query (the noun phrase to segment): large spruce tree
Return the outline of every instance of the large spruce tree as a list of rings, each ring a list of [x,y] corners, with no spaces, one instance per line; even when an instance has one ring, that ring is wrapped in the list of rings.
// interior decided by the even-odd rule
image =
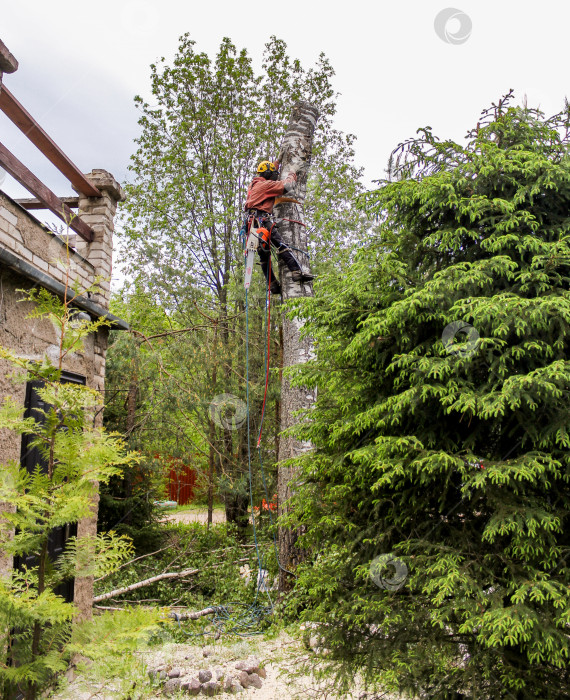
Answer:
[[[302,432],[316,447],[304,462],[304,484],[298,496],[297,517],[309,529],[303,540],[314,556],[301,570],[295,595],[307,618],[323,623],[317,629],[330,653],[323,658],[348,682],[357,670],[386,687],[428,698],[568,698],[570,539],[568,534],[570,417],[570,165],[568,154],[569,109],[548,120],[539,110],[512,106],[511,94],[485,113],[464,144],[437,140],[428,128],[398,149],[390,167],[391,179],[366,196],[363,206],[380,220],[380,234],[362,249],[347,278],[329,278],[318,287],[316,299],[300,300],[298,309],[316,340],[317,358],[301,371],[300,382],[319,387],[318,402]]]

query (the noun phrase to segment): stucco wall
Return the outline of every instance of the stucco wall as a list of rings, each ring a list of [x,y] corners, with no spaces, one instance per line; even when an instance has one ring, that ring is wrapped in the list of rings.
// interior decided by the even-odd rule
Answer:
[[[29,281],[9,270],[0,268],[0,344],[14,351],[18,356],[40,361],[46,354],[55,360],[58,350],[58,339],[55,327],[48,320],[27,318],[32,306],[30,302],[23,300],[24,296],[20,289],[29,288]],[[91,335],[86,339],[83,351],[69,354],[65,359],[63,369],[85,377],[86,385],[100,390],[104,389],[104,369],[108,330],[100,329],[96,335]],[[13,372],[13,368],[4,361],[0,366],[0,400],[9,395],[23,406],[25,394],[25,382],[19,382],[10,376]],[[21,437],[12,431],[2,430],[0,434],[0,464],[8,459],[20,460]],[[75,599],[82,612],[87,613],[91,607],[92,581],[77,579],[75,590]],[[80,524],[78,530],[79,536],[96,533],[96,519],[98,496],[93,502],[93,517]],[[6,574],[12,567],[12,560],[0,558],[0,574]],[[96,419],[100,425],[103,416],[99,413]]]

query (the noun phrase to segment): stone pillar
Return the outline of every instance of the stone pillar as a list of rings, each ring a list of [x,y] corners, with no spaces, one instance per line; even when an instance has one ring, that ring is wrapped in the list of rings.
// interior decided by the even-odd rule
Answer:
[[[77,244],[77,251],[94,266],[96,275],[104,278],[99,283],[99,289],[97,293],[92,295],[93,300],[105,308],[109,307],[110,289],[110,283],[112,271],[112,259],[114,218],[118,201],[124,201],[126,195],[120,185],[110,173],[102,169],[95,169],[85,175],[102,193],[103,197],[87,197],[80,194],[78,213],[82,220],[91,227],[95,235],[94,241],[88,243],[80,239]]]
[[[101,192],[103,197],[86,197],[80,194],[78,215],[91,227],[95,235],[94,239],[90,244],[78,238],[76,250],[94,266],[95,275],[104,278],[98,284],[98,291],[90,296],[94,301],[107,309],[109,305],[112,264],[114,218],[118,202],[125,200],[125,194],[120,185],[110,173],[101,169],[96,169],[85,175]],[[108,328],[101,328],[94,338],[93,376],[91,386],[103,395],[108,332]],[[93,592],[93,576],[88,575],[75,578],[74,601],[78,611],[77,619],[84,619],[91,616]],[[98,489],[94,496],[91,516],[78,522],[77,538],[95,537],[97,532],[97,517],[99,496]],[[102,412],[98,412],[96,420],[96,427],[101,427],[103,418]]]

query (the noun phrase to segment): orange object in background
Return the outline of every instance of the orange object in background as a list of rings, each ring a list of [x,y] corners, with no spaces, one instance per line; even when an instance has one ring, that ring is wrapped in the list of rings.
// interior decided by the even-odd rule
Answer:
[[[277,508],[277,504],[276,502],[272,502],[268,503],[264,497],[262,500],[262,507],[261,505],[262,510],[269,511],[275,511]],[[254,506],[254,511],[258,513],[260,509],[259,506]],[[272,497],[277,500],[277,495],[276,494]]]
[[[259,228],[257,232],[261,236],[261,240],[262,244],[263,244],[267,243],[270,238],[270,230],[266,228]]]

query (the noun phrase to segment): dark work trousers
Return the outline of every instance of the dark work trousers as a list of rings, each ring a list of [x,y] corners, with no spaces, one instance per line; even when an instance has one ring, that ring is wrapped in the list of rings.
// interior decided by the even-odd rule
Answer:
[[[300,271],[301,267],[282,239],[278,231],[277,226],[273,226],[271,233],[271,244],[276,250],[279,257],[283,259],[289,270],[294,271]],[[260,241],[258,252],[261,263],[262,270],[267,281],[270,283],[276,280],[275,274],[273,269],[274,265],[271,266],[271,279],[269,279],[269,265],[271,254],[268,244],[262,245]]]

